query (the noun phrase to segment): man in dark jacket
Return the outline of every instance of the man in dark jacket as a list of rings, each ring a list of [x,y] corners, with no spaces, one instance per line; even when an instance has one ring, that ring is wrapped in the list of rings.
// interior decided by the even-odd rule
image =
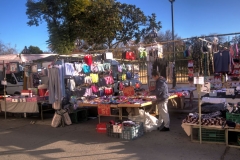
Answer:
[[[158,109],[159,115],[159,123],[163,123],[164,121],[164,127],[159,131],[169,131],[170,120],[167,106],[168,102],[169,93],[168,92],[168,86],[165,78],[161,77],[158,71],[154,70],[152,72],[152,76],[155,81],[156,79],[156,85],[155,90],[151,91],[152,92],[150,93],[155,95],[157,100],[156,101]]]

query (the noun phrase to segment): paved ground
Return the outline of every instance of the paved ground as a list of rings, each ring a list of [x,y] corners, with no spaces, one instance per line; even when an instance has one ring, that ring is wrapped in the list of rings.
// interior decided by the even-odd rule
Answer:
[[[5,121],[3,114],[0,114],[0,159],[7,160],[11,160],[16,159],[20,160],[49,159],[70,159],[93,160],[103,160],[107,159],[114,160],[153,160],[155,159],[162,160],[237,160],[240,156],[240,149],[232,148],[228,148],[224,145],[212,144],[204,144],[194,143],[190,141],[190,137],[187,136],[181,127],[181,122],[187,113],[181,113],[171,112],[171,131],[164,133],[157,131],[153,131],[148,133],[136,140],[130,141],[108,137],[104,134],[97,133],[95,129],[98,122],[97,119],[87,121],[83,123],[57,128],[53,128],[50,126],[51,122],[51,116],[43,121],[39,120],[39,118],[20,118],[10,117]],[[101,121],[109,121],[109,117],[104,117]],[[37,120],[35,124],[29,123],[33,120]]]

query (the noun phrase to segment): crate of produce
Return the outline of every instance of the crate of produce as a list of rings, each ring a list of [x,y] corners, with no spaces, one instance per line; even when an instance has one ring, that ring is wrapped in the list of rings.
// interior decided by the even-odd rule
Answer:
[[[113,130],[113,125],[109,124],[106,125],[107,129],[107,133],[106,131],[107,135],[107,136],[116,138],[120,138],[120,133],[114,133]]]
[[[69,115],[71,119],[72,123],[78,123],[82,122],[87,121],[88,118],[87,109],[79,109],[77,110],[76,110],[69,114]]]
[[[132,126],[125,126],[123,121],[123,125],[122,132],[120,135],[120,138],[123,139],[128,140],[132,140],[137,138],[143,135],[144,133],[144,131],[143,122],[133,122],[136,124]]]
[[[191,134],[193,142],[194,141],[200,141],[200,135],[201,133],[202,141],[205,142],[211,142],[222,143],[226,143],[225,138],[225,131],[224,129],[212,128],[203,128],[202,127],[201,132],[200,134],[200,129],[198,128],[194,128],[193,126],[192,130],[192,134]]]
[[[226,115],[226,120],[229,120],[236,123],[240,123],[240,114],[230,113],[227,112]]]
[[[106,133],[107,131],[107,126],[106,128],[107,123],[99,123],[98,125],[97,123],[97,128],[96,129],[98,133]]]

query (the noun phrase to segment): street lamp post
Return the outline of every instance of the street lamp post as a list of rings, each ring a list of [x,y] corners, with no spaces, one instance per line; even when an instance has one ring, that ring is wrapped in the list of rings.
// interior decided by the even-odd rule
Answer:
[[[172,22],[172,39],[173,43],[172,41],[173,45],[173,72],[172,83],[172,87],[175,88],[176,86],[176,78],[175,63],[175,49],[174,34],[174,19],[173,6],[173,2],[176,0],[169,0],[169,1],[171,4],[171,8]]]

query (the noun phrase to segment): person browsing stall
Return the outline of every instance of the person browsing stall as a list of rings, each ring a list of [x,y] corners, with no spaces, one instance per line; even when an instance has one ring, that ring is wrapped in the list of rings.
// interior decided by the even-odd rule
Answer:
[[[155,81],[156,81],[155,90],[154,90],[149,93],[156,96],[156,103],[158,108],[159,116],[159,122],[164,123],[164,127],[159,131],[170,131],[169,127],[170,125],[170,121],[167,104],[168,104],[169,93],[168,92],[168,86],[165,78],[161,76],[160,75],[158,71],[154,70],[152,72],[152,76]]]

